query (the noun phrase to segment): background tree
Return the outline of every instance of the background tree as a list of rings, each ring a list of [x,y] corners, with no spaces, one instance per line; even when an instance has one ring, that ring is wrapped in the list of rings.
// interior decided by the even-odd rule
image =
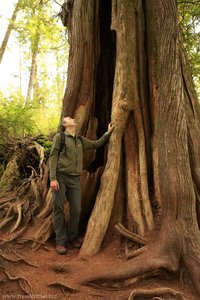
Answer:
[[[21,0],[19,0],[16,5],[11,18],[3,40],[1,45],[0,52],[0,64],[3,58],[4,53],[6,49],[9,38],[14,25],[15,21],[17,17],[18,12],[20,9],[21,4]]]
[[[31,46],[32,51],[32,55],[31,64],[29,81],[27,95],[26,100],[27,104],[29,103],[30,105],[30,102],[32,94],[32,90],[34,90],[35,93],[38,89],[37,68],[37,57],[39,45],[40,36],[39,29],[40,26],[39,23],[37,24],[35,36]]]
[[[53,12],[51,6],[53,1],[49,1],[44,4],[43,1],[38,1],[37,0],[30,2],[26,2],[18,22],[16,25],[16,29],[19,35],[19,39],[23,45],[29,45],[31,50],[31,56],[29,50],[27,59],[30,59],[29,76],[27,91],[27,104],[32,104],[36,105],[42,102],[44,106],[45,105],[44,100],[47,97],[43,97],[42,93],[43,89],[43,82],[39,80],[42,71],[43,64],[38,64],[38,59],[40,62],[40,58],[43,52],[47,52],[51,48],[55,47],[55,43],[62,43],[57,39],[61,37],[60,36],[61,31],[56,23],[57,21],[52,16]],[[39,98],[44,98],[41,102]]]
[[[29,107],[35,121],[34,132],[35,134],[42,133],[48,134],[56,128],[60,116],[61,102],[65,86],[65,81],[67,70],[67,58],[68,54],[65,33],[65,29],[58,23],[58,19],[55,15],[55,10],[54,1],[45,2],[36,0],[34,1],[20,1],[20,8],[18,12],[18,17],[13,24],[13,28],[10,43],[8,44],[7,57],[9,57],[9,53],[15,49],[13,56],[13,60],[20,61],[20,67],[18,68],[19,63],[17,63],[12,75],[11,81],[8,86],[1,84],[1,89],[3,97],[0,98],[2,104],[10,99],[16,99],[16,94],[18,106],[21,103],[22,112],[25,104],[25,99],[28,93]],[[1,70],[2,73],[8,71],[3,69],[5,69],[6,61],[4,60]],[[46,114],[46,121],[44,125],[43,118]],[[20,44],[20,55],[18,55],[18,50]],[[60,6],[57,5],[56,14]],[[21,131],[16,128],[20,136]],[[39,33],[37,29],[39,27]]]

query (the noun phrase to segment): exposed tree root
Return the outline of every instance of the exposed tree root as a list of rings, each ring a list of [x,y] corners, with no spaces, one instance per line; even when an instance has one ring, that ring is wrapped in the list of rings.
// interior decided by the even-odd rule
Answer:
[[[4,194],[6,195],[2,194],[0,196],[0,203],[2,204],[9,203],[13,201],[15,201],[19,198],[15,195],[17,194],[15,192],[10,194]]]
[[[16,253],[16,252],[12,247],[12,250],[14,253],[18,258],[13,258],[4,254],[2,250],[0,250],[0,256],[6,260],[13,263],[18,262],[22,262],[29,265],[34,267],[38,267],[38,266],[30,262],[25,258],[20,255],[21,254]]]
[[[10,230],[11,235],[20,225],[22,221],[22,211],[24,207],[25,209],[27,208],[23,206],[27,201],[18,199],[20,200],[19,201],[15,203],[11,204],[10,202],[4,203],[4,204],[0,206],[0,210],[6,210],[8,207],[8,209],[3,221],[0,224],[0,229],[2,228],[12,220],[16,217],[14,216],[17,215],[17,220],[13,227]]]
[[[20,259],[18,260],[21,260],[29,265],[35,267],[39,267],[33,263],[29,262],[26,257],[25,257],[20,254],[12,247],[10,247],[12,252]]]
[[[97,273],[86,279],[81,282],[84,284],[92,283],[96,284],[101,283],[107,281],[122,280],[142,276],[161,269],[164,269],[172,273],[178,272],[179,268],[179,253],[174,253],[173,250],[167,249],[164,254],[162,251],[166,248],[156,249],[153,243],[144,250],[141,255],[135,257],[135,258],[119,264],[116,266],[112,266],[104,269],[107,270],[100,274]]]
[[[4,210],[3,209],[8,207],[8,210],[11,206],[10,202],[6,202],[0,205],[0,210]]]
[[[0,224],[0,229],[1,229],[7,224],[14,218],[14,215],[11,214],[13,209],[13,206],[8,202],[3,204],[0,207],[1,213],[3,217],[4,214],[4,218],[3,220]]]
[[[138,297],[145,296],[150,296],[155,297],[152,299],[162,299],[164,298],[159,298],[157,297],[162,297],[167,295],[169,296],[173,296],[175,297],[169,299],[186,300],[186,298],[178,291],[176,291],[170,288],[151,288],[151,290],[142,288],[135,288],[131,293],[128,299],[129,300],[135,300],[137,296]]]
[[[33,140],[34,139],[26,138],[22,140],[15,140],[13,146],[14,150],[10,161],[7,165],[6,169],[0,181],[2,185],[5,185],[5,193],[4,198],[0,200],[0,229],[4,229],[3,233],[6,237],[2,236],[1,240],[1,244],[3,244],[18,238],[25,232],[29,224],[38,213],[41,213],[41,208],[47,195],[48,168],[44,163],[44,148]],[[35,240],[39,239],[44,240],[40,237],[45,235],[48,240],[48,236],[45,231],[43,234],[41,231],[38,237],[33,236],[32,239]],[[47,211],[42,212],[38,219],[45,215],[50,214],[52,209],[50,204]],[[48,204],[52,202],[48,199],[47,199]],[[14,223],[13,219],[17,219]],[[47,228],[43,227],[44,231]],[[29,173],[31,168],[31,174]],[[8,195],[12,192],[12,195]],[[50,194],[47,198],[49,198]]]
[[[30,144],[28,147],[29,150],[31,150],[35,148],[39,156],[40,160],[39,165],[40,172],[40,176],[42,179],[43,173],[43,163],[45,155],[45,153],[44,149],[41,145],[34,141],[31,146]]]
[[[41,196],[39,183],[38,185],[37,183],[38,179],[37,181],[35,178],[31,180],[31,184],[30,187],[34,196],[35,202],[37,208],[41,206]]]
[[[45,202],[44,207],[37,216],[37,218],[41,218],[43,219],[49,216],[52,211],[52,206],[51,195],[51,191],[50,188],[45,198]]]
[[[13,215],[9,217],[5,217],[4,219],[0,224],[0,229],[1,229],[11,221],[14,219],[14,215]]]
[[[147,242],[146,239],[128,230],[120,223],[116,224],[118,225],[115,225],[116,230],[123,236],[130,240],[142,245],[146,245]]]
[[[30,178],[26,180],[17,188],[16,192],[19,196],[24,193],[24,189],[25,191],[27,186],[28,188],[30,183],[32,179],[32,178]],[[21,190],[23,191],[20,191]]]
[[[122,280],[114,280],[110,279],[91,282],[90,281],[87,285],[94,287],[98,289],[107,290],[113,291],[122,290],[135,286],[145,280],[151,279],[152,281],[152,278],[161,278],[167,281],[170,279],[169,276],[169,274],[163,270],[153,270],[155,271],[145,273],[145,274],[134,277],[135,278],[130,278]]]
[[[24,227],[22,228],[16,232],[11,234],[10,238],[9,239],[1,238],[0,241],[1,239],[0,243],[1,245],[4,244],[8,243],[18,238],[23,235],[23,234],[26,230],[28,228]]]
[[[28,238],[21,238],[17,240],[17,244],[22,245],[29,242],[33,242],[37,244],[40,244],[44,246],[48,246],[48,244],[44,242],[41,242],[36,239]]]
[[[64,283],[59,282],[55,281],[56,282],[52,282],[48,284],[48,286],[59,287],[62,289],[62,290],[64,294],[66,290],[66,292],[74,293],[78,292],[78,289],[76,289],[67,285]]]
[[[143,248],[140,248],[136,250],[131,250],[127,249],[125,250],[125,254],[127,259],[130,259],[142,254],[143,252],[147,250],[147,248],[145,247],[141,247]]]
[[[17,281],[20,287],[24,293],[28,295],[32,295],[33,293],[32,286],[30,282],[25,278],[21,276],[14,276],[10,274],[10,273],[5,270],[1,268],[1,270],[5,273],[9,280],[13,281]]]
[[[35,252],[41,245],[41,242],[43,243],[47,241],[53,232],[52,215],[52,213],[44,222],[35,235],[35,240],[40,242],[40,243],[36,242],[33,243],[32,248]]]
[[[13,233],[19,226],[21,222],[22,218],[22,203],[18,203],[17,205],[17,209],[18,217],[16,222],[12,229],[11,228],[10,233]]]
[[[20,237],[21,235],[22,237],[22,235],[27,229],[26,225],[25,227],[22,228],[16,232],[11,235],[9,242],[14,240]]]

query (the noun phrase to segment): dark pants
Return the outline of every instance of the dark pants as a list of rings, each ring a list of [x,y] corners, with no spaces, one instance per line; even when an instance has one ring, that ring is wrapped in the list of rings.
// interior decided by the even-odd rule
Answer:
[[[57,179],[59,183],[59,191],[56,192],[52,192],[53,210],[54,225],[54,229],[56,236],[56,245],[64,245],[67,240],[73,241],[77,237],[78,233],[79,220],[80,216],[81,208],[81,195],[80,176],[75,176],[63,174],[58,174]],[[69,203],[70,215],[67,225],[65,221],[64,210],[64,204],[66,200],[66,196]]]

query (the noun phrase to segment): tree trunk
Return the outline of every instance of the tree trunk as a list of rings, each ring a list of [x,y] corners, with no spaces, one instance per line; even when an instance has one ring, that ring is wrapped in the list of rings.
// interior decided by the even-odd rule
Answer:
[[[17,14],[20,9],[20,4],[21,0],[18,0],[18,1],[15,7],[14,11],[10,20],[9,23],[8,27],[3,40],[1,45],[0,52],[0,63],[2,62],[3,56],[7,46],[10,35],[14,25],[15,19],[16,21]]]
[[[139,235],[147,238],[147,250],[143,253],[141,248],[140,259],[135,258],[120,268],[109,272],[105,278],[116,278],[134,276],[159,268],[165,268],[170,271],[179,272],[181,260],[189,272],[198,293],[200,293],[200,256],[200,238],[197,207],[199,200],[199,159],[200,152],[199,133],[199,104],[197,100],[183,49],[179,31],[177,4],[175,0],[155,1],[114,0],[110,1],[92,2],[74,1],[72,17],[71,40],[67,88],[63,102],[63,116],[72,115],[79,121],[81,134],[86,134],[91,117],[97,117],[99,128],[93,127],[93,131],[100,135],[109,121],[109,112],[115,128],[110,139],[106,161],[102,159],[102,152],[97,153],[95,160],[96,166],[100,164],[105,167],[93,210],[89,219],[84,242],[80,252],[81,257],[96,254],[100,248],[109,226],[117,193],[117,186],[120,170],[120,162],[125,173],[126,203],[127,211],[124,225]],[[126,157],[122,163],[122,152]],[[141,267],[141,260],[145,265]]]
[[[32,96],[33,87],[38,88],[37,79],[37,60],[38,50],[40,38],[39,29],[39,24],[36,31],[35,39],[33,43],[32,44],[32,57],[30,73],[29,82],[28,87],[26,100],[26,104],[29,104],[31,100],[33,95]]]

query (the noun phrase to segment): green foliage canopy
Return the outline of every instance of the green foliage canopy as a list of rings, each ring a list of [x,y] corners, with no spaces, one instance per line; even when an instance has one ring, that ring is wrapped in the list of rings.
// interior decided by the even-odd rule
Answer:
[[[29,134],[48,134],[56,129],[59,122],[62,100],[66,84],[68,48],[66,36],[66,30],[56,17],[54,1],[24,0],[20,0],[20,11],[18,12],[17,19],[13,25],[12,36],[12,43],[18,44],[20,49],[20,70],[16,70],[19,74],[19,84],[13,86],[11,82],[6,90],[2,90],[0,96],[0,103],[1,109],[0,113],[1,121],[0,120],[1,131],[5,139],[14,136]],[[37,82],[35,83],[33,96],[30,102],[26,103],[25,95],[28,88],[28,79],[31,68],[32,52],[38,39],[37,66]],[[59,5],[55,6],[59,10]]]
[[[200,1],[198,0],[178,0],[179,16],[180,24],[182,29],[184,42],[184,45],[187,51],[188,55],[194,82],[196,89],[198,95],[200,96],[200,71],[199,73],[200,67]]]

